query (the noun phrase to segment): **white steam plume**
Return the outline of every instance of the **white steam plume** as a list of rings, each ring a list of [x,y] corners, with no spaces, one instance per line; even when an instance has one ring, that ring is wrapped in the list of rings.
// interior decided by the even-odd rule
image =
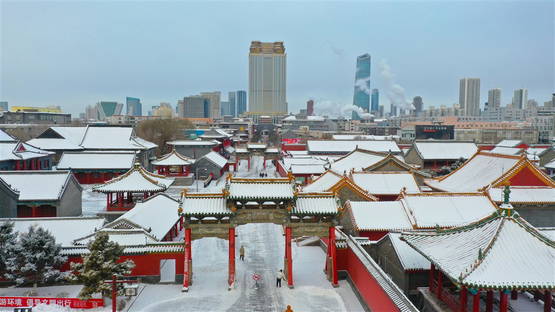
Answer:
[[[331,117],[342,117],[351,118],[353,111],[357,112],[361,119],[370,119],[373,115],[365,111],[361,108],[357,106],[348,104],[346,105],[332,101],[328,100],[319,100],[315,101],[314,110],[315,108],[316,115],[323,116],[325,115]]]
[[[362,91],[367,94],[369,95],[371,94],[370,85],[370,78],[368,77],[366,78],[359,79],[355,81],[355,88],[358,90]]]
[[[389,99],[392,104],[397,107],[401,109],[410,110],[410,109],[414,110],[415,108],[411,102],[406,99],[405,93],[405,89],[395,82],[395,77],[392,72],[390,67],[385,59],[380,60],[380,71],[381,75],[386,83],[386,92]]]

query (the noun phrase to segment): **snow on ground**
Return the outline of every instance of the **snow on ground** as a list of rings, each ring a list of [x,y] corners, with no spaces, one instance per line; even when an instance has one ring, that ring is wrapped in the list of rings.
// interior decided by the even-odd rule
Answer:
[[[237,280],[231,292],[227,288],[228,260],[228,241],[216,238],[205,238],[193,241],[193,283],[187,293],[181,293],[181,285],[147,285],[135,302],[130,306],[130,311],[283,311],[290,304],[294,311],[364,311],[348,282],[340,281],[340,288],[333,288],[323,273],[325,254],[320,247],[309,246],[299,247],[293,244],[293,255],[294,289],[287,288],[286,281],[282,282],[282,288],[275,288],[275,277],[278,270],[283,268],[284,242],[282,227],[274,224],[249,224],[237,227],[236,252],[236,270]],[[254,288],[253,273],[261,274],[262,278],[258,288]],[[238,251],[242,244],[245,248],[245,262],[239,261]]]
[[[97,213],[105,211],[106,207],[106,194],[91,191],[94,185],[80,185],[83,187],[82,196],[82,216],[96,216]]]

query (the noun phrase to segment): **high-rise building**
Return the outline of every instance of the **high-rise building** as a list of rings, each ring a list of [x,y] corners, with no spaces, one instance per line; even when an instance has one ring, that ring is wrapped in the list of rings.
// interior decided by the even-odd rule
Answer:
[[[230,92],[228,93],[229,111],[229,115],[236,117],[237,115],[236,96],[236,92]]]
[[[141,103],[139,98],[130,97],[126,97],[126,103],[127,115],[130,116],[142,116],[142,103]]]
[[[0,111],[9,111],[9,108],[8,101],[0,101]]]
[[[186,97],[181,101],[178,102],[178,117],[191,118],[210,118],[212,114],[209,99],[203,96],[195,95]]]
[[[314,114],[314,101],[312,100],[308,100],[307,102],[306,111],[306,115],[309,116],[313,116]]]
[[[379,111],[379,90],[377,89],[372,89],[371,102],[371,112],[373,112],[374,113]]]
[[[88,120],[98,120],[98,115],[99,117],[97,106],[88,105],[86,108],[85,113],[85,119]]]
[[[97,120],[101,120],[102,121],[106,119],[106,117],[110,117],[114,115],[121,115],[122,113],[123,104],[122,103],[118,103],[114,101],[101,101],[96,103],[96,108],[98,115]]]
[[[415,96],[413,99],[413,100],[412,104],[417,115],[418,115],[418,113],[422,112],[423,108],[423,101],[421,96]]]
[[[220,110],[221,112],[221,116],[229,116],[231,115],[230,102],[231,101],[222,101],[220,102],[221,106]]]
[[[236,105],[237,109],[236,111],[236,115],[239,116],[245,112],[247,111],[247,95],[246,91],[242,90],[240,90],[236,92]]]
[[[206,98],[209,102],[210,109],[209,116],[206,117],[215,118],[219,118],[221,115],[221,103],[220,105],[221,97],[221,92],[219,91],[215,91],[213,92],[202,92],[201,91],[200,96]]]
[[[488,92],[488,110],[496,110],[500,108],[501,104],[501,89],[499,88],[493,88],[495,89],[490,89]]]
[[[461,108],[466,116],[480,116],[480,78],[464,78],[460,79],[459,100],[459,104]]]
[[[360,107],[365,112],[370,112],[370,84],[371,62],[371,56],[368,54],[364,54],[357,57],[355,79],[353,102],[353,105]],[[360,119],[360,116],[353,110],[353,119]]]
[[[249,57],[249,112],[253,114],[264,113],[279,113],[286,114],[288,110],[286,96],[286,54],[283,42],[269,42],[251,41]]]
[[[518,89],[514,91],[513,100],[513,108],[522,109],[526,108],[526,107],[528,100],[528,93],[527,89]]]

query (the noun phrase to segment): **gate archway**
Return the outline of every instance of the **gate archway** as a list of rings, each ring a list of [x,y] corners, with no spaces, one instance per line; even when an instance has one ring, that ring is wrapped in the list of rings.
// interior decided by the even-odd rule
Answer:
[[[284,229],[285,248],[284,253],[284,271],[288,287],[293,288],[294,284],[291,242],[296,237],[308,236],[329,237],[325,269],[327,276],[334,287],[338,285],[335,243],[335,227],[340,207],[340,202],[334,193],[299,193],[296,189],[294,178],[291,174],[286,178],[235,178],[229,175],[226,180],[226,185],[221,193],[200,194],[183,192],[181,204],[178,212],[183,219],[184,229],[184,249],[185,255],[183,285],[183,291],[187,291],[192,284],[192,258],[191,241],[205,237],[216,237],[229,240],[228,285],[232,286],[236,279],[235,272],[235,228],[240,225],[252,223],[272,223],[281,225]]]

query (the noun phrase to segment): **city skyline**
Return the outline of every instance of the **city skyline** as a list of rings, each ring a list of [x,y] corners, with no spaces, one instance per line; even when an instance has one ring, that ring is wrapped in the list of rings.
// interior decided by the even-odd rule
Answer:
[[[372,86],[380,90],[382,105],[389,107],[387,83],[380,73],[380,65],[383,60],[392,68],[397,83],[405,89],[407,100],[419,95],[425,99],[425,108],[430,106],[451,105],[458,102],[458,80],[462,77],[480,77],[482,91],[501,87],[507,94],[501,106],[510,103],[510,91],[524,88],[528,89],[528,98],[542,103],[550,98],[554,86],[553,1],[517,2],[458,2],[447,5],[428,2],[400,3],[349,3],[342,5],[331,3],[310,4],[306,9],[301,3],[226,4],[202,6],[198,3],[171,2],[160,5],[131,2],[120,3],[14,2],[3,1],[1,13],[2,39],[0,81],[0,100],[15,105],[42,106],[60,105],[65,111],[76,114],[101,100],[122,102],[129,95],[138,97],[146,108],[166,101],[176,105],[178,99],[206,90],[232,91],[248,89],[248,57],[246,51],[251,41],[284,41],[288,49],[288,111],[298,111],[310,97],[315,100],[315,110],[324,105],[349,105],[352,101],[352,80],[357,55],[368,53],[374,56]],[[228,22],[225,33],[218,27],[207,26],[194,32],[185,30],[212,13],[224,22],[234,14],[223,13],[229,10],[245,13],[245,21]],[[456,22],[463,19],[489,21],[492,12],[504,18],[492,23],[469,24]],[[511,48],[516,37],[523,46],[535,46],[529,53],[523,54]],[[427,16],[417,25],[403,23],[409,16]],[[287,25],[270,18],[277,13],[287,14]],[[183,12],[198,9],[198,13],[185,19],[177,18]],[[33,49],[35,45],[54,41],[58,43],[41,50]],[[377,13],[369,20],[359,18],[370,9]],[[476,49],[460,49],[459,42],[465,40]],[[226,58],[219,57],[221,49],[213,49],[216,45],[225,46]],[[103,15],[103,21],[83,17],[89,14]],[[481,92],[480,107],[487,101],[487,93]],[[141,49],[130,51],[127,47],[140,44]],[[406,53],[406,45],[412,45],[412,53]],[[312,14],[306,15],[304,10],[309,8]]]

